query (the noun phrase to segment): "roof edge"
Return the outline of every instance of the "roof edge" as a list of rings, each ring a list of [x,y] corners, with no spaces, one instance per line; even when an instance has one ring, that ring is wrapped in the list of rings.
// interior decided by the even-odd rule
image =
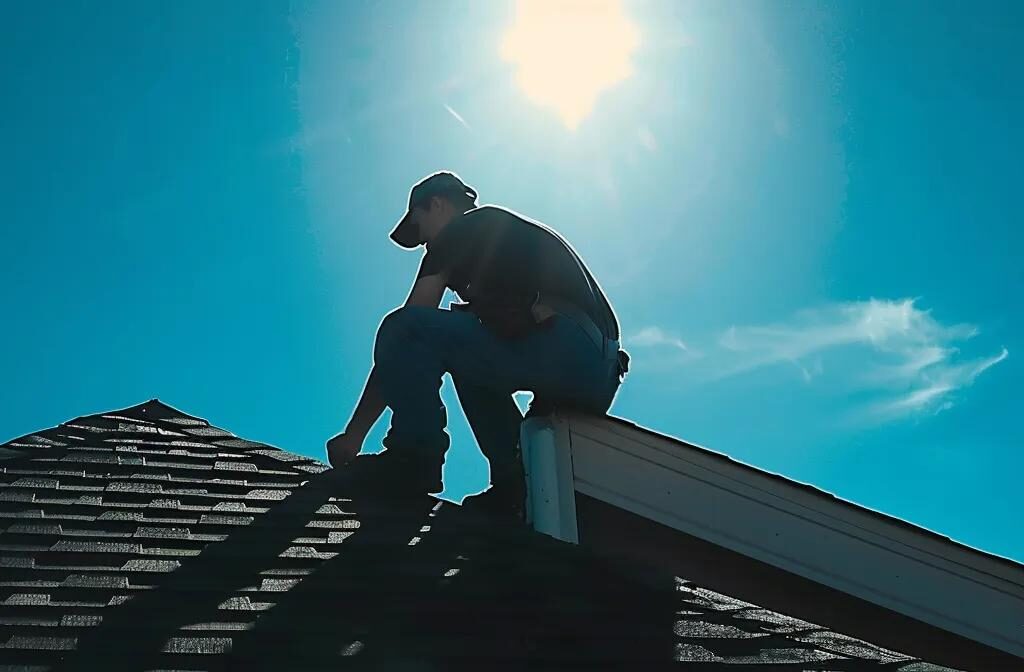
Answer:
[[[570,426],[574,486],[576,491],[666,526],[924,622],[1018,656],[1024,656],[1024,620],[1024,565],[969,547],[909,523],[842,500],[827,493],[616,418],[570,413],[563,415]]]

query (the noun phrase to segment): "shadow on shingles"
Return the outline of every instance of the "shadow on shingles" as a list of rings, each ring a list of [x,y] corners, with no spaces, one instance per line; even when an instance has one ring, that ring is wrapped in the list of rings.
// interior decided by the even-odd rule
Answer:
[[[644,663],[647,670],[672,658],[672,577],[648,574],[642,582],[571,545],[558,542],[526,528],[500,525],[468,508],[443,502],[428,519],[429,508],[438,502],[425,496],[412,510],[367,499],[350,502],[361,528],[341,545],[338,555],[322,564],[293,588],[277,595],[272,609],[259,613],[252,631],[232,633],[233,651],[225,655],[210,655],[208,664],[219,669],[272,670],[293,669],[425,670],[496,669],[609,669]],[[81,635],[77,646],[53,670],[145,669],[167,663],[161,651],[169,637],[210,636],[200,631],[180,631],[183,625],[221,620],[217,607],[245,586],[260,585],[263,570],[278,565],[278,556],[308,531],[304,526],[339,489],[339,478],[330,470],[314,477],[225,540],[209,545],[148,591],[136,594],[128,603],[105,611],[102,623]],[[414,547],[408,543],[416,535],[422,538]]]
[[[218,621],[218,606],[243,587],[261,584],[261,571],[276,565],[278,556],[293,544],[293,539],[305,532],[305,525],[328,499],[337,493],[338,479],[331,470],[314,476],[284,499],[269,505],[269,510],[255,519],[252,524],[232,533],[225,540],[205,546],[200,555],[183,562],[181,567],[169,574],[151,590],[137,594],[127,603],[104,611],[102,623],[81,635],[76,651],[71,652],[52,670],[111,669],[143,669],[156,661],[164,644],[171,636],[202,636],[202,632],[178,632],[181,626],[198,622]],[[406,519],[409,529],[398,529],[401,525],[392,525],[392,531],[399,536],[419,528],[420,521]],[[346,551],[352,541],[370,536],[361,532],[345,542]]]
[[[647,572],[643,582],[625,578],[622,570],[572,547],[521,527],[508,527],[446,502],[427,521],[431,528],[414,547],[402,541],[387,549],[377,546],[351,547],[293,588],[257,622],[255,629],[236,639],[230,669],[476,670],[483,669],[603,669],[667,667],[672,656],[673,577]]]

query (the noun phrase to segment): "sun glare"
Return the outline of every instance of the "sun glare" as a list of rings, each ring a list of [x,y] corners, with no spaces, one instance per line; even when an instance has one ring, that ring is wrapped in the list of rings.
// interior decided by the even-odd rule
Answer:
[[[588,115],[601,92],[628,77],[632,72],[630,56],[639,43],[638,31],[625,15],[619,0],[518,0],[514,23],[505,37],[501,50],[502,58],[518,66],[517,80],[525,95],[536,104],[554,109],[568,128],[573,129]]]

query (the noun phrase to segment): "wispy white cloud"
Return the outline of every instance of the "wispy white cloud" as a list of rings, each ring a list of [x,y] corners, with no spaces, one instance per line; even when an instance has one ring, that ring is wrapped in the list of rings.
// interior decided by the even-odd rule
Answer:
[[[954,365],[944,360],[925,370],[921,370],[912,382],[917,386],[910,391],[900,396],[875,405],[872,409],[873,413],[880,416],[896,416],[924,410],[932,410],[935,414],[952,408],[953,402],[947,397],[960,388],[969,387],[980,374],[1008,357],[1008,350],[1003,347],[999,353],[991,357],[978,359]]]
[[[630,345],[641,347],[656,346],[668,346],[675,347],[684,351],[689,351],[687,345],[679,338],[668,334],[658,327],[653,326],[642,329],[627,340]]]
[[[800,311],[787,321],[762,325],[732,326],[719,335],[714,346],[700,362],[678,358],[674,362],[695,366],[694,375],[705,381],[717,380],[780,364],[796,367],[808,385],[825,375],[826,359],[833,371],[827,384],[866,393],[876,398],[865,408],[874,418],[885,419],[927,412],[938,413],[953,407],[957,392],[971,385],[981,374],[1009,356],[1005,348],[990,356],[970,359],[961,357],[961,348],[953,345],[974,338],[980,331],[974,324],[941,324],[929,311],[916,307],[917,299],[875,300],[838,303]],[[653,325],[636,334],[631,344],[640,346],[673,344],[673,338]]]
[[[842,346],[862,345],[878,351],[902,354],[906,358],[889,374],[911,373],[948,357],[952,352],[942,344],[971,338],[979,333],[977,327],[968,324],[942,325],[932,317],[930,312],[915,307],[916,298],[893,301],[872,299],[868,301],[834,304],[798,312],[789,322],[760,326],[730,327],[719,339],[719,346],[735,353],[734,363],[728,371],[728,375],[781,361],[796,360],[818,352]]]
[[[462,125],[468,130],[472,130],[470,126],[461,115],[448,105],[444,104],[445,109]]]

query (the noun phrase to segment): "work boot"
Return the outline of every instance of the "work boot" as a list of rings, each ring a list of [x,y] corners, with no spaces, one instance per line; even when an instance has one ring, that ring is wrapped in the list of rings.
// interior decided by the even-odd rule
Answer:
[[[357,498],[397,501],[410,500],[421,500],[438,485],[440,468],[437,464],[429,464],[412,453],[408,453],[399,449],[389,449],[381,453],[361,455],[348,464],[339,469],[339,477],[344,484],[344,494]]]
[[[473,511],[494,523],[514,527],[526,527],[525,502],[522,497],[518,497],[513,493],[493,488],[489,491],[467,498],[462,504],[469,511]]]

